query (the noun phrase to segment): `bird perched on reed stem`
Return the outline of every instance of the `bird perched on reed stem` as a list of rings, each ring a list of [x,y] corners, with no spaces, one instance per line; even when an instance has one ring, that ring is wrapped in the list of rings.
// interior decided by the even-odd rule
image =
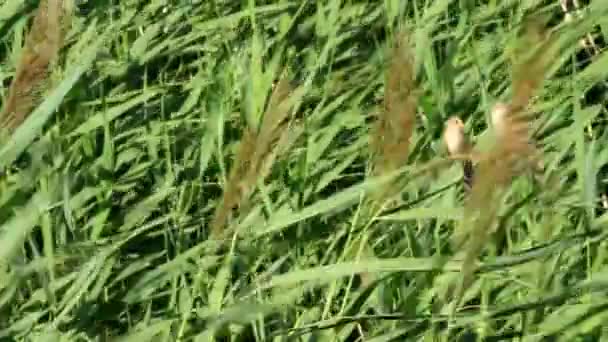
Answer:
[[[463,179],[466,191],[469,192],[472,186],[474,173],[472,160],[470,155],[472,151],[472,145],[466,136],[464,126],[464,124],[460,118],[456,117],[451,117],[446,122],[443,134],[443,139],[448,151],[449,155],[453,157],[459,157],[464,158],[462,162],[463,172],[464,176]]]
[[[496,137],[500,144],[507,145],[510,151],[521,157],[526,156],[531,158],[531,164],[533,171],[539,173],[544,169],[544,165],[541,159],[539,159],[539,148],[529,135],[529,119],[522,114],[520,110],[515,110],[511,105],[499,102],[494,105],[491,111],[491,121]]]

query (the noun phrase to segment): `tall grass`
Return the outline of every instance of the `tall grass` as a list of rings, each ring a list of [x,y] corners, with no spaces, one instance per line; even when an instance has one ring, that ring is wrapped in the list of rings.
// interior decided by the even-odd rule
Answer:
[[[605,49],[608,3],[593,1],[568,18],[557,1],[518,2],[496,1],[202,1],[141,2],[137,0],[78,3],[50,0],[37,3],[9,0],[0,3],[2,116],[7,135],[0,150],[0,340],[276,341],[545,340],[601,341],[606,338],[607,215],[601,199],[605,195],[607,56]],[[464,156],[446,156],[442,137],[445,121],[457,115],[466,123],[474,151]],[[463,194],[461,162],[474,156],[472,188]]]

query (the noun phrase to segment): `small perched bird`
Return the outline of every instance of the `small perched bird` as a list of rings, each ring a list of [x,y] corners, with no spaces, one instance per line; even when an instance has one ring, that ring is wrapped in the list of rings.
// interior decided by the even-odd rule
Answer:
[[[519,111],[513,109],[511,105],[501,102],[497,102],[493,107],[491,111],[491,123],[497,138],[501,140],[505,140],[511,144],[523,144],[517,147],[522,147],[529,144],[530,140],[528,134],[528,120],[517,113]]]
[[[449,156],[466,156],[470,154],[472,150],[472,146],[465,134],[464,124],[460,118],[456,117],[451,117],[446,122],[443,134],[444,142],[448,150]],[[462,162],[463,168],[465,190],[469,191],[472,186],[474,173],[473,164],[469,156]]]
[[[499,102],[495,104],[491,111],[491,120],[492,126],[498,138],[503,138],[505,135],[508,115],[511,111],[510,106],[507,104]]]
[[[539,153],[539,148],[529,135],[528,128],[528,121],[520,117],[514,117],[513,110],[510,105],[501,102],[497,102],[491,110],[491,118],[492,126],[496,135],[496,138],[504,144],[508,144],[513,152],[524,155],[528,155],[532,157],[538,157]],[[541,172],[544,168],[542,160],[538,159],[533,164],[534,171]]]

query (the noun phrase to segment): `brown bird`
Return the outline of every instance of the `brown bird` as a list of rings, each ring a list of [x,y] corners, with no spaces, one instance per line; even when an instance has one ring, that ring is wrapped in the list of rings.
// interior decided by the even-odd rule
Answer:
[[[465,190],[470,191],[473,183],[474,170],[470,155],[472,151],[472,145],[467,138],[465,133],[464,124],[460,118],[454,116],[448,119],[446,122],[443,134],[443,139],[450,156],[459,156],[465,158],[462,163],[463,169]]]
[[[523,118],[514,116],[513,110],[509,104],[499,102],[494,105],[491,111],[491,121],[497,140],[502,144],[508,144],[511,151],[518,154],[530,156],[533,160],[532,167],[535,172],[542,172],[544,165],[542,159],[537,159],[540,155],[540,150],[535,141],[529,135],[529,128],[527,120]]]
[[[520,144],[516,146],[521,148],[530,144],[530,139],[528,135],[529,124],[528,119],[522,116],[518,111],[513,109],[511,105],[501,102],[497,102],[493,107],[491,111],[491,122],[497,139],[512,145]]]
[[[505,135],[508,115],[511,111],[510,106],[504,103],[499,102],[494,105],[491,111],[491,120],[492,126],[496,135],[498,139],[502,139]]]

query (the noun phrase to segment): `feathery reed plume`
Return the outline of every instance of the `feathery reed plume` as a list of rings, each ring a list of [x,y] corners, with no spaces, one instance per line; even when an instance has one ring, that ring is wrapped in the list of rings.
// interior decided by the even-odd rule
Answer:
[[[263,179],[267,176],[276,157],[285,152],[295,140],[299,132],[297,124],[293,125],[293,120],[289,120],[289,114],[293,105],[303,94],[303,87],[292,91],[287,78],[283,76],[273,89],[270,99],[260,125],[255,129],[250,127],[246,129],[242,137],[236,157],[225,186],[221,202],[216,208],[211,225],[211,236],[218,239],[223,233],[228,219],[233,209],[245,206],[259,179]]]
[[[416,119],[417,95],[415,81],[414,59],[410,46],[409,36],[403,32],[396,34],[390,54],[390,61],[385,76],[384,108],[379,112],[375,125],[371,130],[370,143],[373,155],[372,173],[377,176],[387,175],[405,165],[409,155],[410,143]],[[377,209],[376,205],[386,198],[390,198],[399,191],[399,187],[391,183],[387,183],[372,194],[369,200],[373,204],[369,207],[372,212]],[[360,274],[362,285],[367,286],[373,282],[374,276],[367,273]],[[372,254],[370,245],[364,245],[363,249],[364,253]]]
[[[529,21],[523,38],[527,47],[535,46],[533,53],[513,63],[512,86],[512,98],[509,104],[498,103],[492,110],[492,119],[497,130],[496,143],[491,150],[480,159],[471,193],[465,206],[464,218],[454,237],[454,248],[464,253],[462,276],[453,301],[451,310],[452,314],[459,305],[465,290],[472,282],[477,260],[489,238],[502,201],[504,190],[520,170],[514,167],[520,162],[528,163],[534,151],[530,142],[529,124],[532,119],[526,110],[535,92],[540,88],[550,64],[555,58],[555,47],[556,40],[552,37],[547,37],[537,21]],[[517,51],[517,58],[523,55],[523,51]]]
[[[69,12],[61,0],[42,0],[39,5],[30,30],[27,36],[6,101],[0,114],[0,130],[10,133],[16,129],[27,117],[33,108],[38,105],[43,94],[48,86],[51,66],[56,61],[59,51],[62,46],[66,25],[66,21],[69,17]]]
[[[462,157],[463,181],[466,192],[470,191],[473,183],[474,171],[472,157],[471,159],[472,146],[465,133],[464,124],[460,118],[456,117],[451,117],[446,122],[443,134],[443,139],[450,156],[455,158]]]
[[[390,63],[385,76],[384,108],[379,115],[371,135],[371,144],[375,153],[374,170],[376,174],[385,174],[395,170],[403,165],[407,160],[409,152],[410,142],[415,122],[417,101],[415,82],[414,60],[410,49],[408,36],[402,33],[397,35],[390,58]]]

